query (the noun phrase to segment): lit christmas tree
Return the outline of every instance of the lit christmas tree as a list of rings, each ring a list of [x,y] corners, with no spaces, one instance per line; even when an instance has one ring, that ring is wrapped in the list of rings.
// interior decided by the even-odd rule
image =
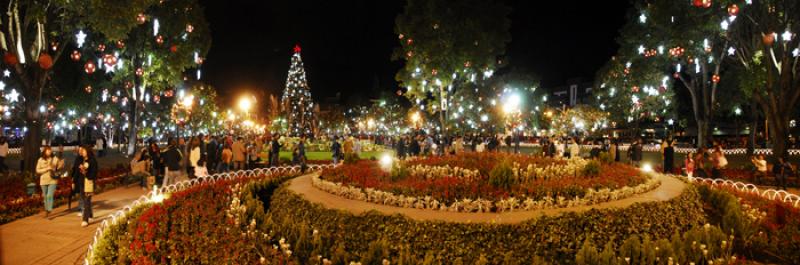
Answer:
[[[299,136],[304,135],[308,136],[312,135],[314,128],[314,105],[306,79],[305,72],[300,53],[301,49],[299,45],[294,46],[294,55],[292,56],[291,63],[287,79],[287,84],[282,99],[282,105],[287,118],[289,135],[294,136]]]

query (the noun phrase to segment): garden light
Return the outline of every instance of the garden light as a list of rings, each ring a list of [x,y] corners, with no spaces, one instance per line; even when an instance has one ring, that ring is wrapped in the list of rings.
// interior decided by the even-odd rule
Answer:
[[[381,167],[384,171],[390,171],[393,163],[393,157],[389,154],[387,153],[382,155],[379,162]]]
[[[651,166],[649,163],[646,163],[642,165],[641,169],[643,172],[647,172],[648,173],[653,172],[652,164]]]

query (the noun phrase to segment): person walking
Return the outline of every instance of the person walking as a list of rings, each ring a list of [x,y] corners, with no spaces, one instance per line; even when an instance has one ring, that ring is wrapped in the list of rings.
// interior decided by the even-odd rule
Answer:
[[[178,149],[177,142],[174,138],[169,140],[169,145],[166,151],[161,154],[166,168],[166,172],[163,181],[162,186],[166,187],[167,186],[176,183],[182,174],[180,165],[183,158],[182,152]]]
[[[689,179],[693,178],[695,167],[694,153],[691,152],[687,154],[685,159],[684,162],[685,169],[687,176]]]
[[[777,161],[773,167],[773,172],[776,178],[778,187],[782,187],[783,190],[787,190],[787,180],[788,176],[792,174],[793,170],[792,165],[781,156],[778,156]]]
[[[84,177],[84,185],[83,208],[82,221],[81,226],[86,227],[91,222],[93,217],[92,204],[92,198],[94,191],[94,187],[97,176],[98,166],[96,158],[91,145],[87,145],[82,148],[80,152],[84,162],[83,162],[79,168]]]
[[[195,174],[194,170],[197,166],[197,162],[202,158],[202,152],[199,138],[192,138],[189,144],[189,162],[187,168],[187,173],[190,179],[195,178]]]
[[[580,150],[580,146],[578,143],[577,137],[572,139],[572,143],[570,146],[570,158],[579,158],[581,157]]]
[[[216,136],[211,136],[209,141],[206,145],[206,166],[212,174],[215,172],[216,166],[218,162],[220,149],[217,140]]]
[[[663,162],[663,169],[664,173],[668,174],[672,174],[674,170],[674,151],[673,142],[671,141],[666,141],[666,146],[665,146],[662,154]]]
[[[609,156],[613,161],[618,162],[619,160],[617,140],[611,140],[610,146],[609,149]]]
[[[157,144],[154,140],[151,140],[150,144],[147,150],[152,163],[150,170],[151,170],[151,175],[155,178],[155,182],[158,183],[164,175],[164,168],[163,161],[161,155],[161,151]]]
[[[334,136],[331,144],[332,160],[334,165],[338,165],[339,159],[342,155],[341,152],[341,146],[338,141],[338,137]]]
[[[37,161],[36,172],[39,176],[43,199],[45,212],[46,212],[45,217],[49,216],[53,209],[53,203],[55,192],[57,187],[59,171],[63,168],[63,161],[54,156],[50,146],[44,146],[41,156]]]
[[[233,170],[243,170],[246,156],[246,148],[243,141],[243,137],[238,137],[236,141],[235,140],[232,146],[233,158]]]
[[[2,136],[1,138],[0,136],[0,172],[6,172],[8,169],[7,165],[5,164],[5,160],[8,154],[9,150],[9,146],[6,137]]]
[[[712,178],[718,179],[717,178],[722,178],[722,170],[726,167],[728,162],[726,158],[722,152],[721,148],[718,144],[713,150],[711,163],[712,161]]]
[[[75,148],[75,158],[69,173],[72,177],[72,190],[69,196],[68,200],[71,200],[72,196],[74,195],[78,197],[78,205],[76,209],[78,212],[78,216],[82,216],[83,210],[84,186],[84,175],[80,171],[80,167],[84,161],[81,151],[82,147],[78,145],[76,150]]]
[[[130,163],[131,165],[131,175],[135,177],[140,177],[140,187],[145,190],[156,182],[153,178],[151,182],[152,177],[150,173],[151,162],[148,155],[148,149],[144,148],[134,156]]]
[[[229,171],[231,166],[232,160],[232,156],[233,156],[230,144],[226,143],[223,147],[221,152],[220,155],[220,161],[218,164],[217,169],[217,173],[224,173]]]
[[[278,166],[280,162],[280,150],[282,146],[279,141],[281,135],[277,134],[272,139],[270,154],[272,159],[272,164],[269,166]]]

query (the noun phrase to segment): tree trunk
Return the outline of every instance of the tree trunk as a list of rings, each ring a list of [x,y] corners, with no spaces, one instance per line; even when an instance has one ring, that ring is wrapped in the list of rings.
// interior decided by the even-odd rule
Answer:
[[[707,120],[698,119],[696,120],[697,126],[697,147],[700,148],[706,147],[709,130],[709,125]]]
[[[754,151],[756,144],[756,137],[758,129],[759,118],[758,111],[756,104],[751,104],[751,118],[750,125],[749,138],[747,148],[747,155],[751,157],[754,153]]]
[[[780,113],[771,118],[770,121],[771,132],[773,141],[773,146],[772,148],[774,157],[782,157],[786,158],[788,146],[787,147],[788,134],[789,130],[788,126],[789,120],[789,116],[785,113]]]
[[[22,170],[30,172],[35,172],[36,162],[40,154],[41,141],[42,137],[42,126],[41,117],[38,111],[38,106],[29,102],[25,105],[26,123],[27,130],[24,135],[22,155],[24,163]]]
[[[127,155],[131,156],[135,154],[137,141],[138,109],[138,101],[132,98],[132,109],[130,114],[131,118],[130,126],[129,131],[128,146]]]

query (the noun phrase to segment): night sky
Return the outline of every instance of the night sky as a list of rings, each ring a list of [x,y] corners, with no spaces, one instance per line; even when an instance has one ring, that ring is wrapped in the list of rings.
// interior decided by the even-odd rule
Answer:
[[[267,94],[280,95],[284,87],[293,47],[295,43],[302,45],[302,54],[313,97],[318,100],[342,92],[342,103],[356,103],[378,95],[379,91],[395,92],[398,87],[394,79],[395,72],[402,66],[401,62],[391,61],[390,57],[398,42],[393,29],[395,17],[402,11],[405,1],[384,1],[364,0],[342,1],[257,1],[201,0],[211,27],[213,42],[204,67],[204,79],[218,88],[221,95],[231,100],[247,90],[262,99]],[[627,0],[589,1],[547,1],[547,6],[540,1],[511,0],[506,3],[512,7],[512,41],[506,50],[510,66],[528,70],[541,77],[543,87],[563,85],[569,78],[580,77],[588,80],[618,50],[615,41],[630,6]]]

